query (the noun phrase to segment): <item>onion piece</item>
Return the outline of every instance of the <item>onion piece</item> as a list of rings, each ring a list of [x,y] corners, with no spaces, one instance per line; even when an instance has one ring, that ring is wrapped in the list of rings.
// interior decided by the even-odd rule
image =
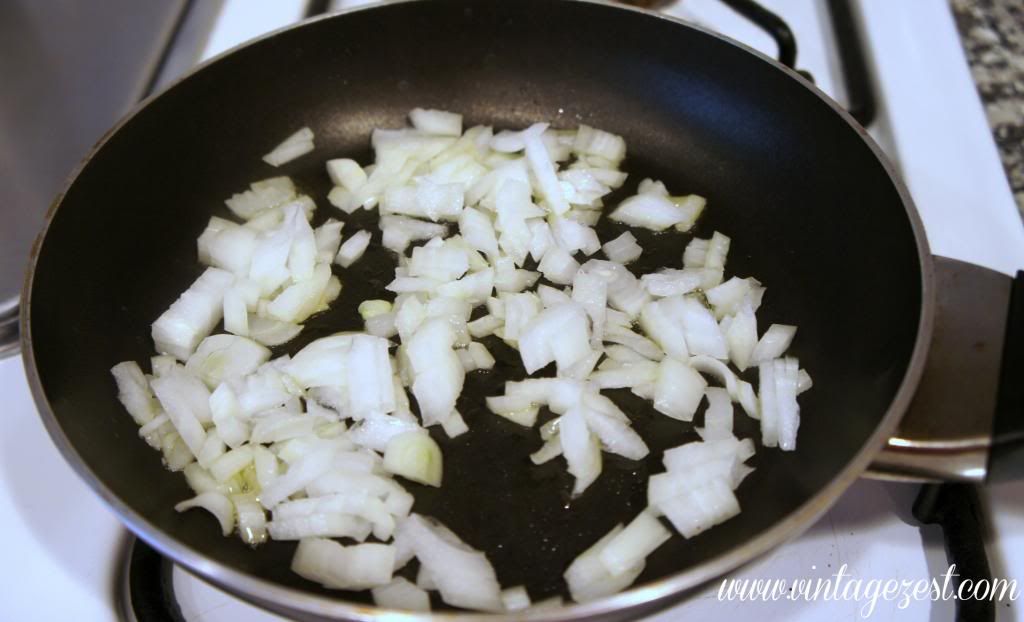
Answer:
[[[442,477],[442,457],[440,449],[430,436],[423,431],[402,433],[390,439],[385,450],[383,467],[389,472],[398,475],[415,482],[440,488]]]
[[[601,562],[613,577],[627,574],[639,564],[643,564],[647,556],[668,540],[671,534],[657,519],[647,512],[641,511],[633,521],[604,544],[598,556]]]
[[[227,497],[219,492],[209,491],[198,495],[191,499],[180,502],[174,506],[175,511],[181,512],[198,507],[208,511],[218,520],[223,535],[228,536],[234,530],[235,514],[234,506]]]
[[[414,128],[425,133],[446,136],[452,136],[459,137],[462,133],[462,115],[444,111],[431,109],[415,108],[408,115]]]
[[[531,606],[531,600],[524,586],[517,586],[515,587],[506,589],[501,592],[501,597],[503,606],[506,611],[519,611],[527,609]]]
[[[750,358],[750,365],[756,366],[768,361],[781,357],[790,346],[798,328],[790,325],[772,324],[758,342]]]
[[[143,426],[153,420],[161,410],[150,388],[149,383],[138,364],[132,361],[126,361],[116,365],[110,370],[115,379],[118,390],[118,399],[139,426]]]
[[[229,272],[215,268],[209,268],[152,324],[152,338],[158,352],[175,356],[179,360],[183,361],[187,360],[201,340],[208,336],[216,324],[221,320],[223,308],[223,295],[234,280],[234,276]]]
[[[654,406],[656,410],[672,418],[684,421],[691,421],[702,399],[706,386],[706,382],[694,368],[671,357],[665,357],[660,363],[658,370],[654,393]]]
[[[396,610],[426,612],[431,611],[430,601],[428,593],[402,577],[395,577],[389,584],[372,588],[372,594],[375,604],[379,607]]]
[[[417,514],[412,514],[400,525],[398,533],[407,538],[421,564],[430,574],[436,583],[442,599],[451,606],[486,611],[500,611],[502,607],[500,588],[493,568],[482,552],[473,549],[463,542],[448,529]]]
[[[573,560],[563,575],[568,586],[571,597],[576,602],[583,603],[616,593],[632,584],[645,568],[643,560],[634,567],[616,576],[611,574],[601,560],[601,554],[610,541],[623,531],[623,526],[619,524],[603,537]]]
[[[574,497],[580,495],[600,474],[602,462],[600,448],[597,440],[587,426],[583,409],[578,407],[571,409],[562,416],[559,425],[559,435],[562,452],[566,459],[569,473],[573,475],[575,479],[574,488],[572,493]]]
[[[339,248],[335,261],[344,268],[348,268],[362,257],[369,245],[371,240],[371,234],[367,231],[359,231],[348,238]]]
[[[263,160],[270,165],[277,167],[314,150],[314,134],[308,127],[304,127],[288,137],[278,145],[269,153],[263,156]]]
[[[302,577],[321,584],[332,589],[360,590],[386,585],[391,582],[395,554],[394,547],[382,544],[371,543],[355,545],[346,547],[334,541],[318,538],[310,538],[300,540],[290,568]]]
[[[226,380],[250,374],[270,358],[270,350],[250,339],[233,335],[219,334],[205,338],[186,362],[185,370],[202,380],[210,389],[214,389]]]
[[[638,244],[635,237],[628,230],[613,240],[607,242],[601,247],[608,259],[613,262],[625,265],[634,261],[640,257],[643,249]]]
[[[522,136],[526,157],[532,172],[537,180],[539,187],[539,194],[544,197],[546,203],[551,212],[557,215],[563,214],[569,210],[569,205],[563,194],[556,175],[556,168],[541,137],[549,125],[545,123],[538,123],[523,131]]]

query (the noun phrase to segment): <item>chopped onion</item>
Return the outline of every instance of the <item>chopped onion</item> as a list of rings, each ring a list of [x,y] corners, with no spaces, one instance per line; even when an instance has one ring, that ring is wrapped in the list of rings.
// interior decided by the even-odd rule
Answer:
[[[501,591],[493,568],[482,552],[472,549],[446,528],[417,514],[412,514],[399,526],[399,533],[405,534],[422,566],[433,578],[443,600],[450,605],[470,609],[498,612],[502,610]]]
[[[634,261],[640,257],[642,253],[642,249],[637,242],[635,237],[628,231],[622,234],[618,237],[606,243],[601,247],[608,259],[613,262],[625,265]]]
[[[273,166],[277,167],[310,152],[314,149],[314,134],[308,127],[304,127],[291,135],[278,145],[269,153],[263,157],[264,161]]]
[[[646,512],[641,512],[631,523],[612,537],[602,548],[598,556],[601,562],[612,576],[627,574],[669,538],[671,534],[657,519]]]
[[[439,110],[415,108],[408,114],[413,127],[425,133],[446,136],[452,136],[459,137],[462,133],[462,115]]]
[[[700,374],[690,366],[670,357],[665,357],[659,364],[654,394],[654,407],[660,412],[673,418],[685,421],[691,421],[702,399],[706,386],[706,382]]]
[[[201,340],[208,336],[222,316],[224,294],[234,280],[234,276],[229,272],[215,268],[208,268],[152,325],[152,335],[157,351],[174,356],[181,361],[187,360]]]
[[[566,581],[572,599],[579,603],[583,603],[616,593],[632,584],[645,568],[643,559],[627,571],[613,576],[601,560],[601,555],[606,546],[624,529],[620,524],[582,553],[571,563],[563,575]]]
[[[359,590],[383,586],[391,583],[395,557],[394,547],[386,545],[373,543],[345,546],[333,541],[319,538],[308,538],[300,541],[291,565],[292,570],[301,576],[333,589]]]
[[[335,261],[344,268],[348,268],[362,257],[369,245],[371,240],[371,234],[367,231],[359,231],[348,238],[339,248]]]
[[[228,536],[234,530],[235,512],[233,504],[225,495],[215,491],[209,491],[198,495],[191,499],[175,504],[175,511],[181,512],[198,507],[206,510],[217,518],[224,536]]]
[[[786,352],[795,336],[797,328],[794,326],[778,324],[772,324],[758,342],[751,355],[749,364],[755,366],[780,357]]]
[[[401,577],[395,577],[389,584],[372,588],[372,595],[376,606],[388,609],[407,611],[429,612],[431,609],[429,596],[427,592]]]
[[[387,471],[419,483],[436,487],[440,487],[442,478],[442,457],[440,449],[430,436],[422,431],[402,433],[394,437],[388,442],[383,465]]]

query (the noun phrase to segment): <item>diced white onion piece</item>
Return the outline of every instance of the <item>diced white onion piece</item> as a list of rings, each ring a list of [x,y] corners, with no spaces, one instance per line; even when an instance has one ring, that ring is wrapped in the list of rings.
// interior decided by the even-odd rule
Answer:
[[[752,353],[749,364],[755,366],[782,356],[790,346],[798,328],[790,325],[772,324],[758,342]]]
[[[566,459],[569,473],[575,477],[573,496],[578,496],[595,480],[600,473],[602,463],[600,449],[597,438],[589,431],[582,408],[572,408],[561,417],[559,428],[559,434],[562,452]]]
[[[234,505],[237,518],[237,523],[239,535],[243,542],[253,546],[263,543],[267,538],[266,517],[263,509],[252,495],[232,495],[231,500]]]
[[[118,388],[118,399],[138,425],[142,426],[153,420],[159,412],[159,406],[150,389],[149,383],[138,364],[132,361],[126,361],[116,365],[110,369]]]
[[[309,538],[300,541],[291,565],[292,570],[301,576],[333,589],[362,590],[386,585],[391,582],[395,554],[394,547],[388,545],[372,543],[360,544],[347,547],[331,540],[316,538]]]
[[[491,354],[483,344],[477,342],[473,342],[466,348],[472,357],[477,369],[489,370],[492,369],[496,361]]]
[[[601,249],[601,243],[595,231],[590,227],[582,224],[571,219],[555,216],[551,220],[550,229],[557,244],[570,253],[581,251],[586,255],[592,255]]]
[[[559,284],[570,284],[579,269],[580,265],[567,250],[558,245],[554,245],[548,249],[538,266],[538,270],[551,282]]]
[[[301,489],[331,468],[336,450],[330,447],[325,447],[304,456],[294,463],[269,486],[263,489],[260,495],[260,502],[266,508],[270,509]]]
[[[440,220],[457,221],[464,207],[464,186],[460,183],[436,183],[427,178],[420,178],[415,186],[404,186],[387,189],[381,204],[381,213],[420,217],[436,222]]]
[[[367,231],[359,231],[348,238],[339,248],[335,261],[344,268],[348,268],[362,257],[369,245],[371,240],[371,234]]]
[[[584,415],[588,428],[597,436],[605,450],[632,460],[639,460],[648,455],[649,449],[640,436],[625,422],[603,412],[587,407],[584,411]]]
[[[733,409],[731,399],[726,390],[715,387],[709,387],[704,391],[708,402],[708,406],[705,412],[705,423],[702,437],[706,440],[714,440],[732,437],[733,427]]]
[[[646,557],[668,540],[671,534],[657,519],[647,512],[642,512],[604,545],[599,555],[599,559],[612,576],[619,576],[627,573],[638,564],[642,564]]]
[[[452,136],[459,137],[462,133],[462,115],[444,111],[431,109],[415,108],[408,115],[414,128],[425,133],[446,136]]]
[[[441,426],[446,435],[450,438],[455,438],[469,431],[468,427],[461,415],[457,410],[453,410],[449,416],[441,422]]]
[[[412,389],[419,405],[424,424],[428,426],[443,421],[454,410],[456,400],[461,392],[466,374],[457,356],[452,349],[456,336],[449,322],[443,318],[435,318],[424,322],[406,344],[407,352],[415,377]]]
[[[314,148],[314,134],[308,127],[304,127],[291,135],[278,145],[269,153],[262,157],[266,163],[276,167],[288,162],[307,153],[311,152]]]
[[[341,242],[344,223],[333,219],[330,219],[316,229],[314,233],[317,252],[316,259],[316,263],[330,263],[335,258]]]
[[[381,217],[380,222],[382,233],[382,245],[386,248],[400,254],[404,252],[411,242],[433,238],[445,235],[446,229],[443,225],[400,216],[387,215]]]
[[[376,605],[381,608],[405,611],[429,612],[431,608],[429,594],[403,577],[395,577],[392,582],[386,585],[372,588],[372,596]]]
[[[436,487],[440,487],[443,473],[442,458],[440,449],[428,433],[416,431],[403,433],[394,437],[389,441],[385,452],[383,466],[387,471],[418,483]]]
[[[799,369],[798,376],[797,393],[798,395],[809,389],[814,385],[811,376],[803,369]]]
[[[656,410],[673,418],[685,421],[691,421],[702,399],[707,383],[697,371],[688,365],[670,357],[666,357],[660,362],[654,395],[654,406]]]
[[[724,269],[731,242],[730,238],[716,231],[708,243],[708,247],[704,263],[704,267],[714,269]]]
[[[701,286],[703,279],[702,274],[699,270],[691,269],[678,270],[672,269],[665,269],[656,273],[648,274],[641,277],[642,286],[650,295],[658,297],[667,297],[680,295],[688,293]]]
[[[743,304],[732,318],[728,328],[724,331],[731,362],[742,372],[750,366],[752,357],[757,341],[757,330],[756,317],[749,304]]]
[[[634,226],[646,228],[655,231],[663,231],[686,220],[687,214],[673,203],[669,198],[652,194],[638,194],[623,201],[609,216],[611,220]]]
[[[642,253],[642,249],[632,234],[628,230],[613,240],[605,243],[602,248],[607,258],[611,261],[625,265],[634,261],[640,257]]]
[[[504,609],[507,611],[520,611],[529,608],[531,604],[531,600],[524,586],[517,586],[515,587],[506,589],[501,592],[501,597]]]
[[[270,358],[270,351],[265,347],[249,339],[233,335],[219,334],[205,338],[189,358],[185,366],[186,371],[201,379],[212,390],[226,380],[251,374]]]
[[[259,317],[249,314],[248,319],[248,336],[262,345],[271,347],[284,344],[296,337],[302,331],[302,326],[294,323]]]
[[[168,416],[175,429],[193,455],[198,456],[206,437],[202,422],[212,420],[209,408],[209,393],[201,382],[182,371],[152,379],[151,386],[164,411]],[[201,403],[204,398],[200,395],[201,391],[206,391],[206,404]]]
[[[583,156],[595,156],[615,164],[619,163],[626,155],[626,144],[622,137],[596,128],[581,124],[577,131],[573,146],[573,151]]]
[[[713,315],[701,302],[691,297],[681,297],[679,304],[680,318],[684,329],[686,344],[691,354],[696,355],[705,355],[724,360],[728,359],[728,348],[723,334]]]
[[[329,177],[335,186],[340,186],[351,192],[357,190],[367,182],[367,174],[359,164],[353,160],[349,159],[334,159],[327,161],[326,166]]]
[[[775,388],[774,395],[777,410],[778,424],[778,447],[784,451],[795,451],[797,432],[800,424],[799,407],[796,398],[799,380],[798,363],[796,359],[788,357],[784,359],[777,359],[771,363],[775,366],[774,375]]]
[[[659,508],[680,534],[687,538],[693,537],[709,528],[734,516],[740,512],[739,503],[725,478],[710,479],[702,486],[686,489],[680,494],[662,502]]]
[[[223,535],[227,536],[234,530],[235,514],[234,506],[227,497],[219,492],[209,491],[198,495],[191,499],[175,504],[175,511],[181,512],[198,507],[206,510],[212,514],[219,522]]]
[[[597,275],[604,279],[608,282],[608,297],[611,307],[625,313],[631,317],[636,317],[650,298],[640,285],[639,281],[625,266],[612,262],[592,259],[582,266],[582,269]]]
[[[271,539],[276,540],[301,540],[311,538],[349,538],[361,542],[365,540],[372,532],[373,527],[367,520],[347,514],[337,513],[321,513],[273,520],[266,525]]]
[[[234,195],[225,201],[226,206],[239,217],[248,220],[257,215],[279,206],[295,198],[296,194],[294,185],[289,177],[282,176],[267,179],[251,184],[250,189],[242,193]],[[201,254],[200,261],[205,261]]]
[[[530,456],[532,462],[537,465],[543,464],[561,455],[562,453],[561,443],[559,435],[556,433],[545,441],[541,448]]]
[[[533,373],[555,360],[559,370],[565,370],[590,354],[590,336],[586,313],[581,305],[574,303],[565,303],[545,310],[528,322],[519,338],[519,348],[523,363],[527,373]]]
[[[224,327],[227,332],[244,337],[249,336],[248,308],[242,294],[237,287],[232,287],[225,292],[223,303],[223,315]]]
[[[686,311],[682,297],[675,296],[649,302],[644,307],[640,316],[640,325],[648,336],[652,339],[670,356],[680,360],[686,360],[689,355],[684,320]]]
[[[540,195],[543,196],[550,210],[557,215],[563,214],[569,210],[569,205],[562,192],[556,173],[556,168],[542,139],[542,135],[547,128],[547,123],[538,123],[523,131],[522,138],[527,160],[539,186]]]
[[[461,235],[470,246],[486,254],[493,260],[497,258],[499,253],[497,240],[491,219],[481,211],[468,207],[463,210],[459,218],[459,230]]]
[[[358,334],[352,336],[346,360],[346,383],[349,395],[349,412],[358,419],[374,414],[383,414],[391,412],[397,408],[394,387],[392,382],[393,370],[388,352],[390,343],[384,338]]]
[[[634,567],[616,576],[611,574],[601,560],[601,554],[610,541],[623,531],[623,526],[620,524],[582,553],[571,563],[563,575],[568,586],[571,597],[576,602],[583,603],[616,593],[632,584],[644,569],[645,564],[642,560]]]
[[[223,296],[234,280],[234,276],[229,272],[215,268],[208,268],[152,325],[152,335],[157,351],[174,356],[181,361],[187,360],[201,340],[208,336],[214,327],[222,319],[223,303]]]
[[[738,379],[735,373],[719,360],[703,355],[691,357],[689,361],[691,367],[701,372],[715,376],[725,387],[734,401],[740,403],[747,415],[757,419],[760,415],[757,397],[749,383]]]
[[[303,321],[318,310],[320,302],[328,285],[331,275],[331,270],[329,264],[316,264],[312,278],[294,283],[286,288],[267,305],[267,314],[278,321],[290,323],[298,323]]]
[[[683,259],[684,268],[704,268],[709,246],[709,240],[697,238],[693,238],[687,245],[684,250]]]
[[[745,300],[753,285],[758,283],[749,279],[741,279],[737,277],[733,277],[727,281],[705,292],[708,301],[715,311],[715,315],[719,319],[736,313]]]
[[[463,251],[448,245],[434,247],[422,246],[414,248],[409,266],[409,277],[423,277],[442,282],[452,281],[460,278],[470,269],[467,255]]]
[[[656,382],[659,376],[659,366],[656,362],[644,360],[636,363],[626,363],[614,369],[608,369],[596,372],[591,375],[589,379],[598,389],[610,389],[629,388],[648,383]]]
[[[470,609],[496,612],[502,610],[501,591],[493,568],[482,552],[474,550],[447,529],[417,514],[411,514],[399,527],[399,534],[404,533],[411,543],[416,556],[433,578],[443,600],[450,605]]]

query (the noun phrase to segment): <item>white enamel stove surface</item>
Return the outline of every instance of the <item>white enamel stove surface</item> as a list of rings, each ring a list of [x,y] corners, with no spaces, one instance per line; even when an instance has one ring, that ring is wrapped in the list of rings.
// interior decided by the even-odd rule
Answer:
[[[933,251],[1009,273],[1024,266],[1024,233],[966,65],[945,0],[905,2],[859,0],[857,8],[863,23],[870,64],[878,81],[879,117],[871,132],[898,166],[920,210]],[[62,460],[43,428],[29,394],[19,357],[0,361],[0,392],[4,397],[4,424],[0,429],[0,533],[4,534],[4,564],[0,564],[0,618],[16,620],[116,620],[116,583],[127,534],[116,519]],[[860,480],[804,535],[734,574],[734,578],[766,579],[827,578],[845,563],[853,579],[929,579],[943,573],[947,566],[938,530],[921,530],[905,522],[916,487]],[[716,585],[652,619],[665,622],[691,616],[695,619],[754,618],[764,621],[857,620],[864,602],[718,602]],[[816,0],[764,0],[792,25],[799,45],[799,66],[815,75],[818,86],[842,103],[845,99],[822,4]],[[298,20],[304,8],[302,0],[227,0],[202,58],[209,58],[247,39]],[[994,533],[988,548],[994,576],[1024,580],[1024,483],[991,488],[987,494]],[[176,569],[175,584],[183,613],[190,620],[278,620]],[[714,0],[685,0],[669,7],[668,12],[713,28],[771,55],[774,48],[769,38]],[[880,601],[870,619],[907,621],[951,620],[953,603],[916,602],[901,611],[894,602]],[[1018,619],[1018,606],[997,608],[1000,621]],[[335,2],[341,8],[364,4],[361,0]]]

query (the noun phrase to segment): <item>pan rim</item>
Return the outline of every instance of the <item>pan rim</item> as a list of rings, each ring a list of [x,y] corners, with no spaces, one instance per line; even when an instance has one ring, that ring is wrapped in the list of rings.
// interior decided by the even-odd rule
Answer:
[[[735,570],[801,534],[814,523],[865,470],[893,433],[911,400],[922,375],[933,331],[935,298],[932,256],[921,219],[909,192],[892,163],[864,128],[833,100],[793,70],[743,43],[676,17],[607,0],[561,0],[632,12],[694,30],[739,48],[792,77],[831,108],[861,139],[880,163],[901,200],[915,239],[921,278],[921,306],[915,341],[908,365],[895,396],[873,433],[836,477],[795,510],[751,540],[696,565],[663,578],[591,602],[554,609],[513,613],[515,619],[540,621],[578,619],[655,611],[681,599],[690,591]],[[21,296],[20,332],[24,367],[33,398],[49,435],[68,464],[135,535],[190,572],[242,598],[278,613],[368,621],[385,612],[413,621],[441,620],[506,619],[506,615],[448,611],[425,613],[400,612],[313,594],[261,579],[206,557],[203,553],[172,538],[129,507],[100,480],[75,449],[60,426],[46,396],[36,365],[31,329],[32,291],[36,267],[47,232],[66,193],[93,157],[119,131],[160,96],[207,67],[240,50],[318,21],[342,18],[351,13],[413,2],[418,0],[387,0],[303,20],[240,44],[197,65],[160,91],[141,101],[98,140],[70,174],[47,211],[42,229],[33,243]]]

